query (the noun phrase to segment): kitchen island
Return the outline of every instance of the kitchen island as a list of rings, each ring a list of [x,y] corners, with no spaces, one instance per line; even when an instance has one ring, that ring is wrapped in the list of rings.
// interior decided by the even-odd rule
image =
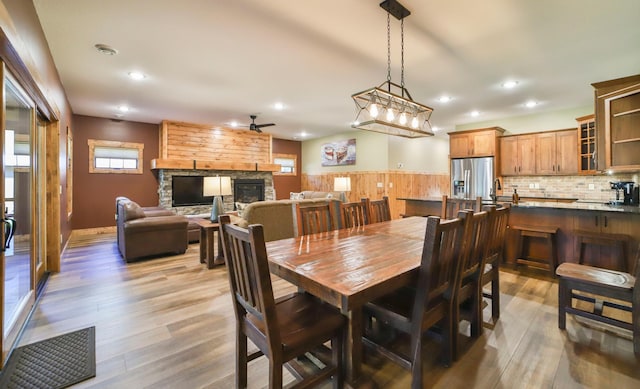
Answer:
[[[549,228],[558,228],[556,238],[558,262],[578,262],[579,253],[576,231],[584,231],[599,234],[622,234],[628,236],[627,249],[628,269],[618,269],[620,251],[610,247],[589,246],[585,256],[585,264],[631,272],[640,242],[640,207],[613,205],[583,201],[567,202],[551,198],[552,201],[526,201],[522,198],[518,204],[512,204],[505,201],[498,201],[499,204],[509,204],[512,208],[509,221],[509,225]],[[420,216],[435,215],[439,216],[442,200],[435,198],[420,199],[398,198],[405,201],[405,216]],[[509,229],[505,251],[505,262],[513,265],[518,254],[519,231]],[[545,251],[544,243],[532,241],[528,250],[535,255]]]

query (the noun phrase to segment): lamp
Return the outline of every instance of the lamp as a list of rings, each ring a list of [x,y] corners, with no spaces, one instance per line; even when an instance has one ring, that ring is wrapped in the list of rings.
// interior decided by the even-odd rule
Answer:
[[[224,209],[222,200],[222,196],[232,194],[231,185],[231,177],[222,177],[216,176],[214,177],[204,177],[203,188],[203,196],[214,196],[212,207],[210,220],[217,223],[219,214],[224,213]]]
[[[334,191],[337,192],[341,192],[341,196],[340,200],[344,202],[346,202],[346,196],[345,192],[349,192],[351,189],[350,177],[335,177],[334,180]]]
[[[433,109],[425,105],[414,101],[404,85],[404,17],[411,15],[409,11],[396,0],[386,0],[379,4],[387,13],[387,80],[380,85],[352,95],[357,111],[356,119],[352,125],[353,128],[410,138],[433,136],[429,120]],[[401,21],[401,85],[391,82],[390,57],[390,15]]]

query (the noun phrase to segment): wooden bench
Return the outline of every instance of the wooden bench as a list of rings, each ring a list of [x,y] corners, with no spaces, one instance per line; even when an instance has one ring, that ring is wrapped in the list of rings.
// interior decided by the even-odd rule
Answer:
[[[516,264],[521,264],[545,269],[550,271],[551,275],[555,276],[555,270],[558,265],[556,245],[556,239],[557,227],[521,226],[508,226],[514,230],[519,230],[519,235]],[[527,247],[525,239],[527,240],[533,238],[543,239],[547,249],[545,258],[533,257],[526,249]]]
[[[628,273],[573,263],[563,263],[557,268],[556,273],[559,279],[558,316],[558,326],[561,330],[566,328],[566,314],[569,313],[632,331],[634,352],[636,355],[640,355],[640,251],[635,264],[635,276]],[[612,308],[630,312],[632,317],[631,323],[603,315],[604,307]],[[572,306],[573,299],[591,302],[594,306],[592,311]],[[579,292],[592,294],[596,297],[573,293]],[[624,305],[620,302],[627,302],[631,305]]]

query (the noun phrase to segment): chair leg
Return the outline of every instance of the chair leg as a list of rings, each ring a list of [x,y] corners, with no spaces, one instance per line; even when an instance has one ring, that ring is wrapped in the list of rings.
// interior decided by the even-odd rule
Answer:
[[[500,281],[499,273],[499,269],[496,264],[495,272],[493,272],[491,284],[491,300],[492,318],[495,322],[500,316],[500,290],[499,279]]]
[[[561,278],[558,285],[558,328],[564,330],[566,327],[566,306],[571,304],[571,292],[568,288],[565,280]]]
[[[269,359],[269,388],[278,389],[283,388],[283,361],[275,355],[271,355]]]
[[[481,308],[482,304],[482,300],[481,279],[476,281],[475,289],[475,293],[472,297],[473,301],[472,311],[471,336],[473,338],[478,338],[482,333],[483,328],[482,325],[482,310]]]
[[[247,338],[239,327],[240,326],[236,326],[236,331],[237,335],[236,342],[236,387],[242,389],[247,387],[247,367],[248,363],[247,352]]]
[[[412,352],[413,356],[412,357],[411,371],[412,377],[411,389],[421,389],[422,387],[423,370],[422,365],[422,336],[420,336]]]

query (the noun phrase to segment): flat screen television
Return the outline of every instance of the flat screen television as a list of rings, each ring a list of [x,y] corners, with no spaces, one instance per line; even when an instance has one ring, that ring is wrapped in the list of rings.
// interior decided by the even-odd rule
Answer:
[[[203,176],[172,176],[172,206],[207,205],[212,204],[213,196],[203,196]]]

